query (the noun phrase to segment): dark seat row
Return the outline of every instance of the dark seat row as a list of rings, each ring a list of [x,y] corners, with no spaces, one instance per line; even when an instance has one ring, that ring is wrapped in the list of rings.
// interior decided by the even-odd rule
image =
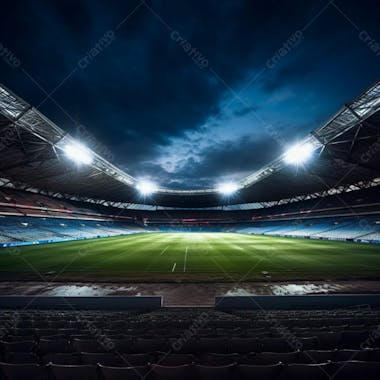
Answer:
[[[273,319],[277,320],[280,324],[289,328],[296,327],[318,328],[327,326],[361,325],[366,326],[380,324],[380,313],[374,310],[369,313],[323,311],[323,313],[316,311],[295,311],[262,313],[256,312],[237,312],[230,314],[220,312],[210,309],[206,311],[195,313],[174,310],[170,312],[162,311],[149,313],[91,312],[83,313],[77,312],[63,314],[58,311],[56,316],[51,312],[47,314],[35,311],[28,314],[23,314],[4,312],[0,316],[0,323],[12,321],[13,328],[48,328],[52,329],[67,328],[82,328],[90,324],[96,327],[109,329],[150,328],[186,327],[201,316],[207,315],[207,320],[201,325],[205,328],[231,328],[235,327],[244,328],[271,328]]]
[[[47,363],[74,365],[83,364],[99,364],[113,366],[139,366],[156,363],[169,366],[173,366],[196,363],[206,365],[225,365],[233,363],[259,365],[275,364],[279,362],[287,364],[311,364],[331,362],[355,360],[380,362],[380,349],[372,350],[310,350],[298,352],[278,353],[274,352],[250,353],[243,355],[236,353],[227,354],[205,353],[197,355],[191,354],[177,354],[160,352],[145,354],[123,354],[119,352],[111,353],[90,353],[86,352],[76,353],[52,353],[39,356],[33,353],[9,353],[4,355],[1,359],[2,362],[17,364],[29,363],[42,364],[49,364]]]
[[[351,336],[360,334],[364,336],[369,334],[373,331],[378,329],[378,325],[365,326],[345,326],[336,326],[317,328],[284,328],[280,332],[278,328],[249,328],[243,329],[235,326],[230,329],[210,328],[206,329],[204,328],[193,331],[194,337],[254,337],[261,338],[278,337],[284,334],[282,332],[284,330],[294,335],[305,337],[323,335],[327,333],[333,333],[340,334],[343,340]],[[7,341],[21,340],[23,336],[25,340],[38,338],[55,337],[68,338],[72,339],[77,338],[91,338],[90,329],[93,330],[92,326],[80,329],[38,329],[26,328],[8,329],[6,335],[3,335],[2,340]],[[108,336],[137,337],[148,337],[157,336],[169,338],[172,337],[178,337],[185,334],[192,326],[186,328],[146,329],[95,329]]]
[[[119,329],[140,328],[144,329],[155,328],[162,328],[162,329],[174,327],[185,328],[191,325],[191,319],[171,319],[167,320],[157,319],[149,319],[142,321],[136,319],[109,321],[106,315],[103,320],[82,319],[81,321],[67,321],[69,320],[55,321],[44,320],[34,321],[30,320],[26,321],[20,321],[12,323],[12,328],[39,329],[78,329],[85,328],[90,324],[98,328],[115,329]],[[291,328],[301,328],[305,327],[310,328],[318,328],[340,326],[364,326],[375,325],[380,323],[380,316],[375,318],[357,318],[347,319],[335,318],[323,319],[285,318],[277,319],[281,325]],[[225,328],[229,329],[234,328],[239,328],[243,329],[250,328],[263,328],[267,329],[273,327],[269,321],[258,319],[247,319],[229,320],[225,321],[209,319],[202,327],[206,329]],[[0,321],[1,324],[7,320]]]
[[[348,361],[331,363],[316,364],[294,364],[284,365],[280,363],[273,365],[240,365],[233,364],[221,366],[207,366],[195,364],[188,364],[177,366],[165,366],[156,364],[143,366],[125,367],[114,367],[98,365],[56,365],[52,364],[41,366],[34,364],[10,364],[0,363],[1,374],[5,380],[19,380],[23,379],[34,380],[115,380],[168,380],[172,379],[187,380],[197,379],[204,380],[250,380],[254,379],[267,380],[361,380],[377,380],[380,372],[380,362],[374,362]]]
[[[274,352],[285,352],[297,350],[320,349],[331,349],[376,347],[379,339],[373,339],[368,331],[354,331],[342,333],[324,332],[310,337],[303,337],[290,335],[278,338],[256,338],[234,337],[207,337],[186,339],[182,337],[178,338],[147,338],[143,337],[139,338],[128,337],[108,336],[101,334],[96,338],[84,339],[68,339],[57,336],[49,338],[33,339],[26,340],[18,339],[7,341],[0,341],[1,352],[37,352],[41,354],[59,352],[106,352],[114,350],[121,352],[134,353],[140,353],[156,351],[173,351],[193,353],[204,352],[218,352],[225,353],[230,352],[234,353],[261,352],[269,351]]]

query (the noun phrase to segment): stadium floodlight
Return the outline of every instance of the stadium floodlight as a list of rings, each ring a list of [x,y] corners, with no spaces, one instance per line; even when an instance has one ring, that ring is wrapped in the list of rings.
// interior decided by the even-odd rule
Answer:
[[[239,186],[235,183],[229,182],[228,182],[220,184],[217,188],[217,191],[222,194],[225,195],[231,195],[237,191],[239,190]]]
[[[315,148],[314,147],[311,143],[306,143],[302,144],[298,144],[286,151],[284,155],[284,159],[285,163],[299,165],[304,163],[310,159]]]
[[[157,185],[152,182],[146,180],[142,180],[138,182],[136,186],[137,189],[143,196],[147,196],[152,194],[157,191]]]
[[[92,163],[93,161],[93,156],[90,150],[84,146],[78,143],[71,143],[66,145],[65,145],[63,149],[67,157],[79,164],[84,164],[88,165]]]

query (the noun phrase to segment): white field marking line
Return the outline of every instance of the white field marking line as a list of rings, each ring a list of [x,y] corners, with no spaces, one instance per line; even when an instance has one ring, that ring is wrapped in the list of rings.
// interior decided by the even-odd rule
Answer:
[[[186,272],[187,255],[188,253],[188,247],[186,247],[185,254],[184,265],[183,272]]]
[[[172,272],[174,272],[176,265],[176,261],[173,265],[172,270]]]
[[[164,254],[169,247],[168,245],[160,254],[160,256]]]

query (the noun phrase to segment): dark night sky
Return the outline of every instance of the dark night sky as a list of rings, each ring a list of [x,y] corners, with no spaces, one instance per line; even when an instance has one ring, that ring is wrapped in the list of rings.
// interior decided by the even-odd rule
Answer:
[[[322,124],[342,106],[379,78],[380,53],[370,48],[369,37],[380,43],[380,2],[367,0],[357,1],[257,1],[149,1],[145,4],[138,1],[2,1],[0,20],[0,81],[48,116],[61,127],[82,139],[90,146],[135,177],[149,177],[164,186],[186,188],[209,187],[222,180],[241,178],[273,159],[291,144]],[[5,55],[5,47],[20,63],[14,67]],[[194,50],[189,54],[178,38],[186,39]],[[96,46],[98,55],[86,59]]]

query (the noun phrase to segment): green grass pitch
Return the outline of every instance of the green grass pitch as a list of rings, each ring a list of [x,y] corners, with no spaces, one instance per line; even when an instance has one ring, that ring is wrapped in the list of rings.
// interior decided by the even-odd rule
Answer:
[[[233,281],[264,280],[267,272],[273,280],[346,279],[359,278],[380,278],[380,246],[347,242],[339,242],[250,235],[230,233],[147,233],[133,235],[11,248],[0,249],[0,274],[3,279],[39,279],[48,277],[49,280],[128,281]]]

